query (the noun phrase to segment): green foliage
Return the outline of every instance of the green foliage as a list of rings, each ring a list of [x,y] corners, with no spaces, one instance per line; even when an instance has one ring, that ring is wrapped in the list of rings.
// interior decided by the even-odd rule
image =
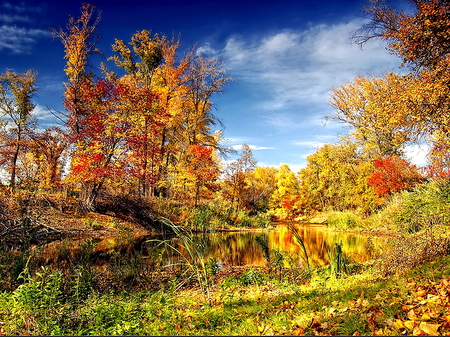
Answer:
[[[95,287],[94,274],[89,268],[84,268],[83,266],[79,266],[75,269],[75,273],[73,276],[72,292],[75,303],[79,303],[86,299],[93,291]]]
[[[62,272],[54,272],[44,266],[34,277],[29,274],[27,268],[21,276],[25,282],[8,296],[4,298],[4,326],[5,332],[15,332],[21,334],[52,335],[61,333],[60,326],[64,317],[63,313],[65,309],[62,303],[62,291],[61,286],[62,276]]]
[[[133,298],[118,298],[109,294],[104,296],[96,296],[90,297],[78,312],[77,322],[81,327],[77,329],[77,334],[90,335],[135,335],[142,331],[142,312],[134,310],[140,305],[134,301]]]
[[[253,268],[250,268],[244,272],[238,279],[240,284],[245,286],[252,285],[261,285],[268,280],[267,276],[258,272]]]
[[[330,228],[341,229],[351,229],[364,227],[364,223],[362,219],[357,215],[351,212],[347,211],[343,212],[339,212],[335,211],[336,212],[328,212],[325,214],[326,218],[326,223]]]
[[[207,294],[209,299],[211,300],[210,293],[211,295],[212,280],[215,275],[210,273],[218,271],[210,266],[212,261],[207,258],[207,245],[205,237],[197,238],[192,231],[180,227],[171,222],[166,219],[161,219],[166,225],[170,226],[180,241],[179,245],[174,244],[167,240],[161,240],[159,243],[172,250],[180,256],[181,260],[170,265],[171,266],[178,266],[182,267],[183,273],[186,277],[186,281],[193,279],[198,282],[199,285],[203,292]],[[181,287],[182,283],[178,286]]]
[[[401,193],[401,205],[395,214],[394,220],[400,231],[408,233],[412,233],[417,232],[423,229],[431,229],[438,226],[446,226],[450,225],[450,181],[432,181],[427,184],[421,185],[415,188],[413,192],[405,192]]]

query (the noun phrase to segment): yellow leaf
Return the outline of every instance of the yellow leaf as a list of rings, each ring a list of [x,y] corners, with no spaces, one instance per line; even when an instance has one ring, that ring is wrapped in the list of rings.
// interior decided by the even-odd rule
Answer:
[[[394,327],[397,329],[401,329],[405,328],[405,326],[403,322],[404,321],[402,321],[398,319],[397,318],[394,322]]]
[[[439,334],[437,332],[441,324],[436,324],[425,322],[421,322],[419,326],[420,329],[424,332],[429,335],[435,335]]]
[[[418,324],[417,322],[408,320],[409,321],[405,321],[404,323],[405,327],[409,329],[409,330],[413,330]]]
[[[413,312],[415,311],[411,309],[408,313],[407,316],[410,320],[417,320],[418,318],[415,312]]]
[[[382,336],[385,335],[385,334],[382,328],[378,330],[376,330],[374,335],[378,336]]]

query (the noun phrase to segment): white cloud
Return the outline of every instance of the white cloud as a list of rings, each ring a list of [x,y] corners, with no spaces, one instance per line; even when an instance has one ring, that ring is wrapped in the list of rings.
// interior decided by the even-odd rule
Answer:
[[[27,16],[16,15],[0,14],[0,22],[10,23],[17,22],[27,22],[31,19]]]
[[[308,147],[316,149],[320,148],[326,144],[327,143],[316,141],[296,141],[298,142],[293,142],[294,145],[302,147]]]
[[[0,50],[8,50],[16,54],[27,53],[31,51],[32,46],[36,43],[38,39],[43,38],[50,37],[51,35],[49,31],[38,29],[30,29],[22,27],[11,26],[7,25],[0,26]]]
[[[253,150],[271,150],[276,149],[273,147],[266,147],[254,145],[250,145],[249,143],[249,147]],[[239,145],[234,145],[230,147],[234,149],[235,150],[241,150],[243,145],[244,144],[237,144]]]
[[[54,118],[54,117],[47,107],[44,107],[38,104],[37,104],[33,110],[33,114],[40,120],[45,119],[43,120],[47,119]]]
[[[228,39],[224,48],[216,51],[208,43],[203,47],[203,51],[224,59],[232,74],[237,80],[252,86],[257,90],[263,92],[264,98],[252,104],[255,111],[267,111],[266,121],[279,130],[286,128],[292,129],[301,127],[305,120],[317,120],[332,111],[327,102],[331,86],[342,84],[360,74],[367,75],[377,70],[391,71],[398,68],[400,61],[394,56],[389,54],[379,42],[369,41],[362,51],[357,45],[349,43],[349,39],[356,30],[363,25],[364,21],[360,19],[355,19],[349,22],[331,25],[324,24],[313,26],[304,31],[285,30],[251,41],[235,36]]]

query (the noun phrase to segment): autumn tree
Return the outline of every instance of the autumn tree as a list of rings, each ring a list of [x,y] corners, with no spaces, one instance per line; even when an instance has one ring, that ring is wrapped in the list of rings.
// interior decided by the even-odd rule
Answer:
[[[448,68],[448,61],[450,50],[450,4],[445,0],[416,0],[410,1],[416,11],[412,13],[399,12],[394,8],[389,6],[385,0],[371,0],[370,5],[364,10],[370,20],[352,37],[356,43],[363,45],[371,39],[380,38],[388,42],[388,47],[391,52],[397,54],[402,60],[404,65],[409,65],[416,69],[430,69],[438,71]]]
[[[232,209],[237,210],[240,208],[246,208],[243,202],[249,186],[246,180],[246,174],[252,171],[256,168],[257,161],[254,157],[251,148],[248,144],[242,144],[241,156],[226,166],[225,171],[225,178],[223,186],[223,192],[225,196],[230,202]]]
[[[307,166],[299,171],[300,183],[300,194],[305,213],[312,213],[316,211],[337,210],[337,211],[348,210],[353,210],[365,214],[367,214],[374,210],[377,197],[372,186],[368,185],[367,179],[373,172],[373,164],[369,157],[359,148],[357,143],[349,141],[348,139],[343,139],[340,143],[332,144],[326,144],[311,155],[307,157]]]
[[[132,48],[126,45],[122,40],[116,39],[112,47],[116,54],[108,59],[115,61],[116,66],[126,71],[127,75],[120,80],[128,82],[130,91],[135,93],[134,104],[130,104],[128,108],[132,111],[134,139],[130,140],[131,147],[130,152],[136,155],[133,157],[134,171],[139,174],[138,181],[140,186],[139,194],[146,197],[156,193],[162,163],[165,150],[165,130],[168,123],[168,115],[164,115],[165,107],[161,105],[157,94],[153,89],[152,80],[154,74],[162,62],[169,43],[164,36],[157,35],[152,36],[150,31],[145,30],[136,32],[129,43]],[[145,106],[139,106],[139,98],[152,104]]]
[[[211,200],[212,196],[212,193],[216,191],[219,186],[217,182],[220,173],[213,149],[203,146],[194,144],[189,146],[188,151],[188,155],[186,156],[187,162],[179,168],[179,174],[173,178],[172,185],[172,194],[178,196],[176,197],[193,204],[194,208],[198,206],[201,199]]]
[[[231,79],[223,67],[223,63],[213,58],[205,58],[200,54],[195,54],[191,51],[176,70],[179,71],[181,66],[184,71],[181,75],[180,80],[182,84],[175,93],[182,96],[172,98],[172,106],[169,112],[173,117],[171,120],[171,127],[168,131],[167,144],[170,156],[167,161],[173,163],[170,175],[177,175],[178,163],[182,165],[186,160],[185,156],[188,155],[187,149],[192,145],[199,145],[209,147],[220,153],[226,152],[226,149],[220,145],[221,133],[214,132],[212,127],[220,122],[216,117],[213,112],[214,105],[212,101],[212,96],[222,93],[224,87]]]
[[[414,9],[411,13],[400,12],[390,6],[384,0],[373,0],[366,10],[369,20],[353,37],[356,42],[363,45],[370,39],[379,38],[388,42],[388,49],[402,59],[404,66],[410,66],[416,79],[415,84],[409,92],[410,104],[414,106],[410,111],[410,118],[421,125],[423,134],[427,136],[433,135],[431,141],[440,143],[435,149],[439,148],[443,150],[449,147],[440,145],[444,143],[450,143],[450,116],[448,107],[450,94],[450,69],[449,65],[450,41],[450,4],[443,0],[415,0],[410,2]],[[437,151],[433,153],[439,155]]]
[[[148,31],[136,32],[128,46],[121,40],[116,40],[113,49],[117,54],[111,58],[118,67],[122,68],[136,81],[136,85],[144,86],[152,90],[157,96],[156,105],[166,113],[163,120],[159,119],[161,128],[156,131],[154,121],[141,123],[143,129],[153,133],[153,140],[160,144],[148,144],[148,149],[142,148],[143,157],[150,159],[145,153],[159,153],[158,157],[143,165],[152,168],[152,174],[155,178],[151,194],[159,194],[163,188],[167,189],[170,184],[167,179],[183,173],[178,172],[177,168],[187,165],[190,154],[188,149],[192,145],[211,147],[220,151],[218,139],[210,127],[216,123],[216,119],[212,112],[211,96],[222,92],[224,86],[229,80],[221,63],[213,59],[205,59],[191,51],[183,58],[179,59],[176,54],[180,42],[174,39],[168,40],[165,36],[153,35]],[[156,145],[160,152],[154,151]]]
[[[92,84],[94,74],[91,68],[89,70],[89,60],[92,55],[98,53],[98,49],[95,47],[99,39],[95,35],[95,31],[100,21],[101,15],[93,5],[85,4],[81,8],[81,14],[78,19],[70,15],[66,29],[53,30],[53,34],[62,41],[64,49],[64,57],[66,60],[66,65],[64,70],[68,78],[68,82],[66,83],[65,98],[66,102],[70,105],[69,109],[70,113],[68,123],[73,132],[77,133],[81,132],[79,122],[80,114],[83,114],[83,100],[79,97],[84,89]]]
[[[435,141],[432,147],[429,152],[428,158],[429,164],[423,168],[423,173],[427,178],[434,179],[439,179],[446,180],[450,179],[450,143],[443,141]]]
[[[19,74],[13,71],[8,71],[0,77],[0,112],[3,118],[2,123],[1,143],[2,143],[0,155],[0,164],[5,165],[10,175],[10,187],[15,188],[18,171],[18,159],[22,152],[27,152],[27,143],[29,139],[30,127],[33,127],[34,123],[32,112],[35,106],[31,100],[36,90],[35,84],[36,74],[34,71],[30,70],[23,74]]]
[[[65,163],[61,160],[64,154],[68,149],[69,145],[67,133],[57,126],[53,126],[41,132],[34,132],[31,136],[31,148],[34,155],[41,163],[42,169],[40,185],[42,187],[51,189],[56,187],[61,183],[62,167]]]
[[[269,210],[269,205],[271,197],[276,187],[276,179],[277,169],[273,167],[263,167],[257,166],[254,170],[248,171],[245,175],[245,182],[247,187],[245,193],[242,197],[243,201],[243,206],[252,213],[265,212]]]
[[[281,218],[291,218],[300,213],[295,209],[297,203],[300,199],[300,187],[299,180],[295,173],[291,171],[287,164],[281,164],[275,176],[276,182],[274,191],[270,199],[270,209],[274,210],[277,215]]]
[[[396,192],[404,190],[412,190],[413,187],[423,182],[423,178],[415,165],[411,165],[408,161],[395,155],[382,159],[379,158],[374,160],[375,171],[368,179],[369,184],[375,188],[375,191],[379,197],[384,198],[389,196]]]
[[[410,103],[413,99],[411,95],[412,88],[417,84],[413,77],[388,73],[385,78],[365,77],[361,76],[341,86],[332,88],[331,95],[331,104],[336,110],[335,115],[326,118],[344,123],[352,127],[351,134],[363,147],[366,152],[371,154],[375,157],[384,157],[394,154],[401,154],[406,143],[413,140],[418,140],[417,136],[422,130],[422,125],[417,120],[413,112],[414,107]]]

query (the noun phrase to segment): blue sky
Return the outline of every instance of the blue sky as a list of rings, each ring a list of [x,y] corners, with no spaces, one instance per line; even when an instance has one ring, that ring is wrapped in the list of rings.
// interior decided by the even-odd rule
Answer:
[[[111,45],[116,37],[127,42],[136,31],[144,29],[170,36],[181,36],[181,52],[195,45],[205,55],[221,59],[235,80],[225,88],[225,93],[213,99],[219,107],[215,114],[224,122],[227,145],[239,149],[244,142],[250,145],[260,166],[277,166],[281,163],[287,163],[295,173],[306,164],[306,157],[326,142],[334,142],[348,131],[342,124],[324,123],[323,116],[334,113],[328,102],[330,87],[342,84],[360,75],[382,75],[389,71],[399,71],[400,60],[385,50],[385,45],[379,41],[370,42],[362,50],[356,45],[349,43],[349,37],[365,22],[361,11],[366,1],[356,0],[338,1],[334,0],[314,1],[269,0],[189,1],[153,1],[139,0],[117,1],[91,0],[103,13],[97,33],[102,36],[99,45],[105,59],[112,55]],[[0,72],[10,69],[21,72],[31,68],[37,70],[39,90],[35,96],[36,112],[43,128],[55,122],[47,108],[62,110],[63,83],[66,79],[64,73],[63,49],[60,42],[52,38],[50,28],[65,27],[69,14],[78,16],[82,1],[44,1],[14,1],[2,2],[0,8]],[[414,162],[421,163],[422,155],[411,151]],[[393,6],[401,9],[405,2],[391,1]]]

